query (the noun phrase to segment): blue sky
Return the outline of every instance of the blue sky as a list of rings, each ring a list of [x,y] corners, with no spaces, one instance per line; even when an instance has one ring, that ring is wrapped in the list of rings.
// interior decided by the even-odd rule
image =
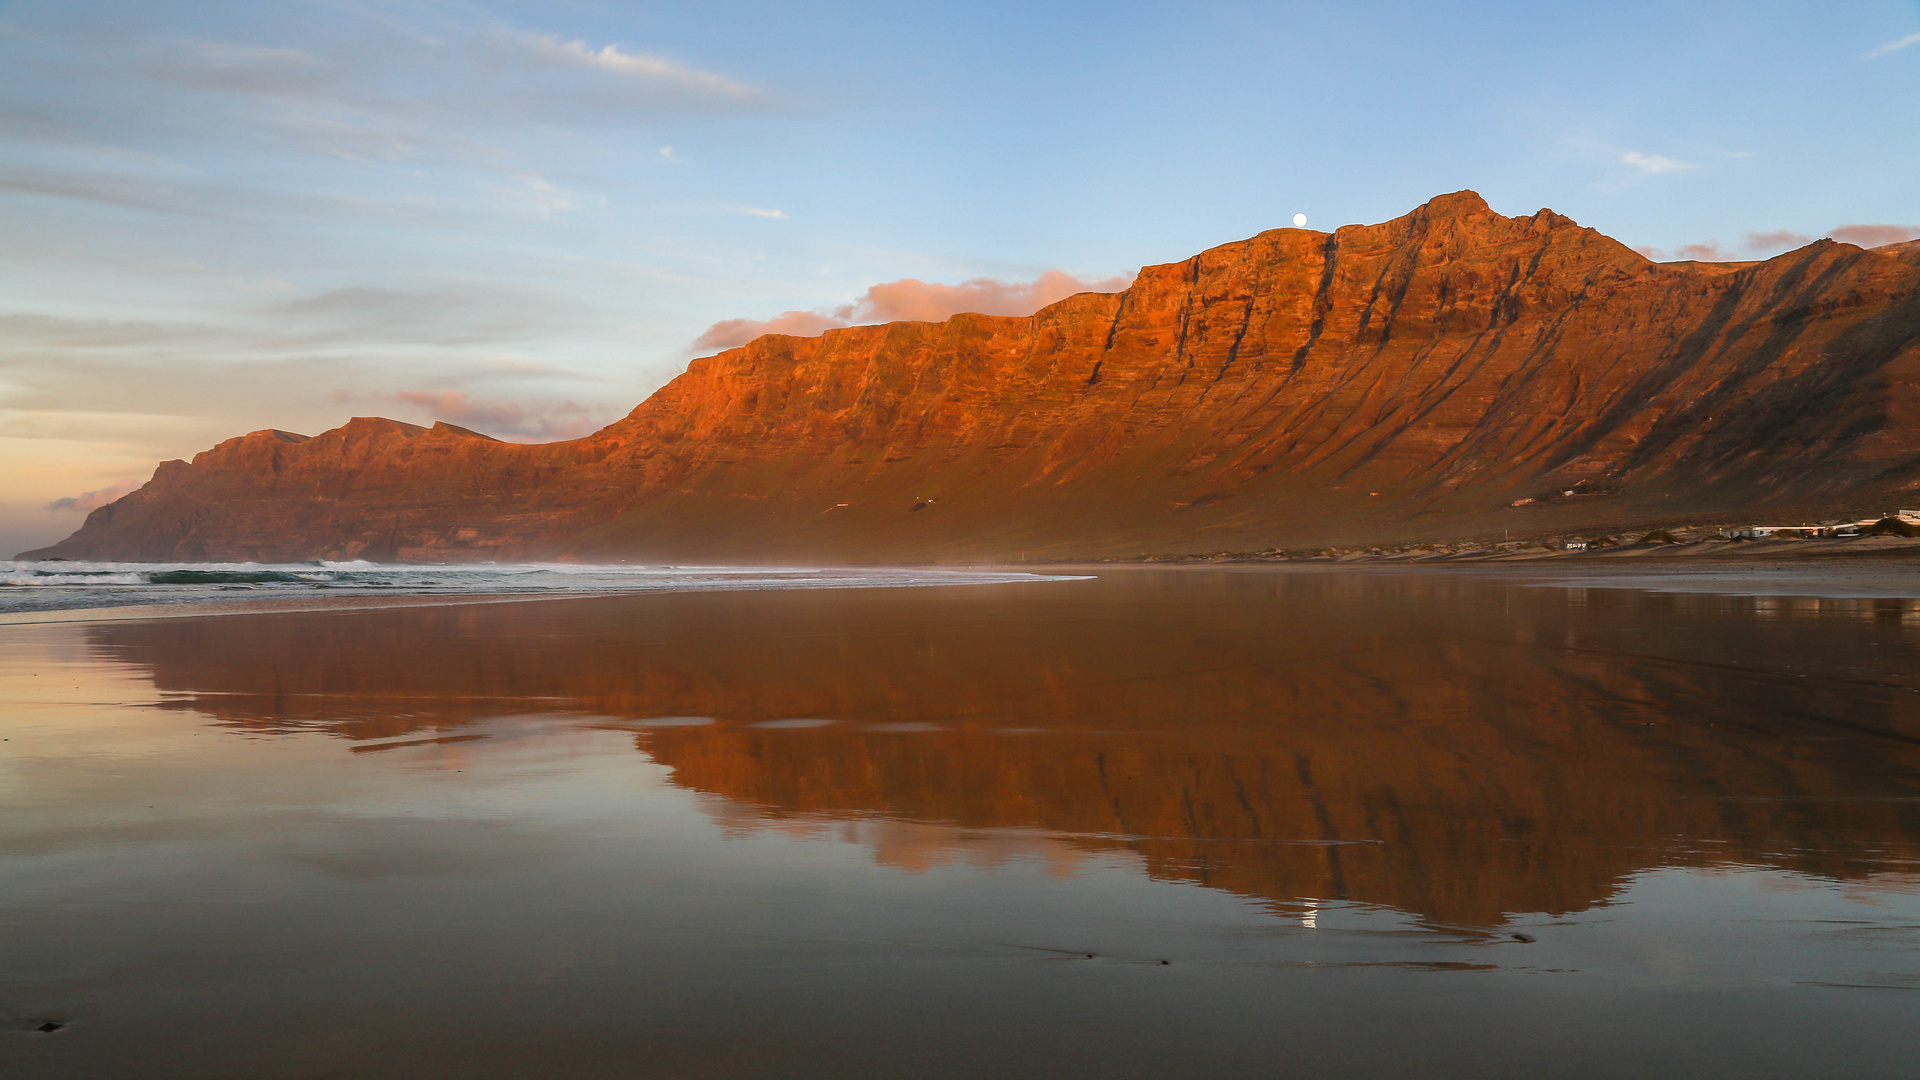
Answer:
[[[1510,215],[1547,206],[1663,256],[1761,257],[1845,225],[1920,226],[1920,7],[1913,2],[1516,4],[783,4],[212,2],[0,2],[0,481],[0,547],[63,536],[95,495],[231,435],[270,426],[313,433],[359,413],[450,420],[516,439],[568,436],[616,417],[681,369],[710,325],[729,319],[886,317],[884,282],[985,283],[966,295],[1015,306],[1054,295],[1033,281],[1103,282],[1307,215],[1313,228],[1393,218],[1435,194],[1471,186]]]

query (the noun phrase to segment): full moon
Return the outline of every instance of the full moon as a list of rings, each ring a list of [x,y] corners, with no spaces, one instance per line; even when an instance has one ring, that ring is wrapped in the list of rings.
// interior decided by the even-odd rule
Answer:
[[[1305,227],[1307,223],[1307,216],[1303,213],[1296,213],[1292,219],[1294,227]]]

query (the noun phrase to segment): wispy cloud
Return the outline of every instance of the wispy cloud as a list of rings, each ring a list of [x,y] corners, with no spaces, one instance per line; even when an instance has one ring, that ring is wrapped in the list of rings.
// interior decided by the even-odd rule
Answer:
[[[537,290],[508,288],[487,282],[421,288],[350,286],[248,306],[221,323],[67,316],[38,313],[0,313],[0,368],[45,354],[216,359],[227,357],[250,360],[313,355],[314,351],[347,348],[381,351],[501,344],[536,337],[558,324],[588,321],[594,317],[575,303]]]
[[[750,102],[763,96],[762,91],[726,76],[703,70],[654,54],[628,52],[611,43],[595,49],[581,40],[563,41],[556,35],[529,35],[523,38],[533,57],[545,63],[594,69],[645,82],[674,91],[738,102]]]
[[[0,438],[71,443],[88,443],[124,447],[148,445],[190,435],[204,434],[204,427],[197,418],[173,414],[104,408],[91,402],[80,401],[41,407],[0,409]]]
[[[347,23],[301,22],[300,47],[256,40],[188,38],[127,28],[71,28],[34,49],[10,48],[0,62],[39,80],[112,92],[114,108],[101,108],[85,94],[42,95],[25,108],[0,107],[0,130],[54,144],[151,145],[179,142],[314,153],[351,160],[452,159],[471,165],[501,164],[513,155],[502,145],[516,125],[633,125],[666,117],[738,112],[779,107],[777,93],[691,63],[617,44],[597,44],[508,26],[487,15],[411,29],[395,19],[368,16]]]
[[[523,209],[542,219],[549,219],[558,213],[574,209],[576,204],[572,196],[540,176],[534,175],[519,176],[516,183],[495,188],[510,206]]]
[[[417,289],[401,289],[370,286],[345,287],[273,304],[263,310],[268,325],[281,335],[307,345],[364,342],[446,345],[493,343],[526,338],[550,327],[571,306],[562,300],[537,291],[505,288],[488,283]]]
[[[1863,59],[1870,60],[1879,58],[1905,49],[1920,43],[1920,33],[1914,33],[1901,38],[1885,42],[1866,53]]]
[[[837,308],[813,311],[790,311],[766,320],[734,319],[715,323],[694,342],[695,350],[718,350],[735,347],[767,333],[813,336],[833,327],[896,321],[939,321],[963,312],[997,315],[1025,315],[1079,292],[1111,292],[1125,288],[1133,280],[1130,275],[1088,282],[1060,271],[1047,271],[1031,282],[1009,282],[983,277],[952,285],[905,279],[873,285],[860,299]]]
[[[312,194],[284,188],[246,187],[196,179],[181,179],[128,170],[116,172],[16,166],[0,168],[0,192],[92,203],[174,216],[212,220],[249,220],[290,215],[342,218],[389,217],[404,213],[420,216],[426,208],[370,198],[354,198],[340,194]],[[450,210],[442,216],[453,218]]]
[[[547,441],[577,438],[595,432],[617,416],[616,411],[570,401],[533,400],[507,401],[474,396],[464,391],[409,391],[399,391],[384,399],[387,404],[400,406],[400,412],[433,421],[442,421],[476,430],[483,434],[512,441]],[[368,395],[334,394],[335,401],[367,401]]]
[[[144,482],[126,477],[105,488],[53,500],[42,508],[50,512],[66,512],[89,513],[94,509],[112,502],[141,487]]]
[[[749,216],[783,220],[788,219],[788,215],[784,211],[773,208],[765,208],[741,205],[729,207],[728,212]]]
[[[25,350],[113,350],[134,348],[177,347],[203,350],[233,348],[258,339],[226,327],[196,322],[53,315],[42,313],[0,314],[0,362],[9,354]]]
[[[1570,150],[1596,167],[1601,175],[1592,183],[1595,190],[1615,194],[1626,191],[1655,177],[1665,177],[1697,171],[1703,167],[1694,162],[1591,138],[1569,138],[1565,144]]]
[[[1696,168],[1692,164],[1664,156],[1628,150],[1620,153],[1619,158],[1621,162],[1636,169],[1646,175],[1656,175],[1674,172],[1686,171]]]
[[[317,86],[340,78],[341,66],[302,49],[220,41],[167,39],[153,43],[135,62],[135,67],[151,79],[195,89],[256,94],[280,95],[309,93]]]

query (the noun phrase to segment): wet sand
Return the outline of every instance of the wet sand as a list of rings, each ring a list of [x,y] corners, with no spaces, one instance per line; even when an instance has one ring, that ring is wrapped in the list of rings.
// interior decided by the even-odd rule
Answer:
[[[1455,562],[1440,566],[1383,561],[1348,564],[1333,568],[1312,564],[1213,568],[1224,571],[1383,574],[1445,575],[1462,580],[1505,582],[1534,587],[1612,589],[1757,597],[1920,598],[1920,562],[1857,558],[1771,561],[1756,560],[1620,561],[1570,560]],[[1088,566],[1082,573],[1098,573],[1097,567]]]
[[[1903,1076],[1920,1030],[1920,596],[1905,570],[1826,568],[1763,579],[1646,572],[1631,576],[1554,568],[1101,568],[1099,580],[911,589],[638,596],[159,618],[0,626],[0,1072],[10,1077],[863,1076]]]

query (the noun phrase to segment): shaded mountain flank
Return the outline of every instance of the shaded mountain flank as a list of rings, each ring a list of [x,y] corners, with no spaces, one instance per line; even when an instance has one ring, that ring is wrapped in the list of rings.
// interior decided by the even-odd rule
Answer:
[[[1510,219],[1463,190],[1382,224],[1317,231],[1281,228],[1143,272],[1125,292],[1076,295],[1023,318],[976,315],[830,330],[815,338],[772,335],[700,360],[621,420],[583,439],[536,445],[504,443],[461,428],[363,417],[316,437],[261,430],[159,468],[146,486],[93,513],[71,538],[22,557],[293,560],[315,558],[438,561],[544,558],[740,561],[930,561],[1091,558],[1137,553],[1388,542],[1610,528],[1730,515],[1772,516],[1836,508],[1879,513],[1920,485],[1920,252],[1905,244],[1871,251],[1827,239],[1754,265],[1659,264],[1550,210]]]

